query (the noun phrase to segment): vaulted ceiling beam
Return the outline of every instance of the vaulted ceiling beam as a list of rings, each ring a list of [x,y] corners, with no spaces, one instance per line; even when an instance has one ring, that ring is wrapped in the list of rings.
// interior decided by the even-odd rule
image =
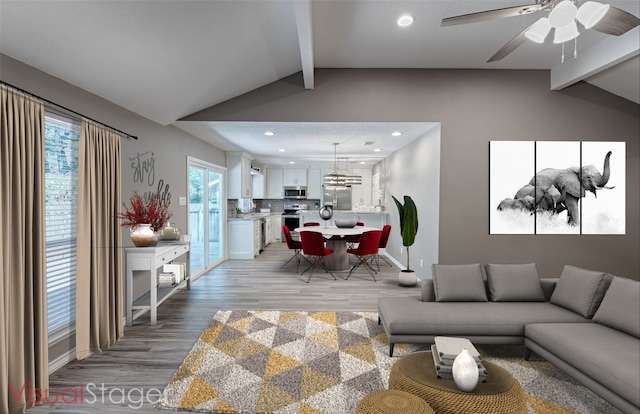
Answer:
[[[311,13],[311,0],[295,0],[294,4],[296,21],[300,51],[304,84],[306,89],[314,89],[314,71],[313,48],[312,26]]]
[[[640,25],[634,29],[620,36],[612,36],[579,53],[577,60],[571,60],[561,65],[556,66],[551,69],[551,90],[560,90],[603,71],[640,54]]]

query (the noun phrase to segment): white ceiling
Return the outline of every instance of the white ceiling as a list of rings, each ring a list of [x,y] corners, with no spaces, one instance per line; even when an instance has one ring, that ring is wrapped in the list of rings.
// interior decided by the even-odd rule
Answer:
[[[256,143],[263,143],[265,126],[275,130],[279,125],[175,122],[189,115],[301,71],[309,88],[313,86],[313,68],[458,68],[562,70],[564,78],[569,77],[569,84],[582,79],[634,102],[640,103],[640,28],[618,38],[590,30],[583,31],[578,39],[578,61],[570,60],[560,69],[560,46],[551,44],[551,38],[541,45],[527,42],[498,63],[485,63],[504,43],[542,16],[544,12],[458,26],[440,27],[441,18],[491,9],[531,4],[533,0],[420,1],[388,0],[251,0],[112,1],[0,1],[0,49],[2,53],[52,75],[163,125],[173,124],[209,142],[215,140],[222,149],[254,151]],[[432,124],[406,126],[402,139],[390,141],[379,132],[381,125],[351,124],[325,125],[330,134],[314,141],[319,146],[298,145],[311,125],[316,137],[319,125],[301,124],[283,125],[277,140],[291,140],[273,146],[288,145],[287,157],[308,158],[310,153],[333,152],[332,144],[341,131],[345,144],[337,149],[346,151],[347,141],[360,142],[371,136],[387,140],[386,152],[434,128]],[[606,39],[608,51],[620,45],[626,50],[623,56],[596,59],[589,68],[582,68],[580,57]],[[640,0],[620,1],[612,0],[607,2],[636,16],[640,15]],[[415,15],[416,22],[408,28],[397,27],[396,18],[404,13]],[[255,155],[269,159],[280,155],[266,152]]]

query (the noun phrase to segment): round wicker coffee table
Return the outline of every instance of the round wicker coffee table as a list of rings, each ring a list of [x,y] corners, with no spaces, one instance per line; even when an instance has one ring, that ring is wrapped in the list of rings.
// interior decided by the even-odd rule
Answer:
[[[487,373],[487,382],[479,383],[473,392],[467,393],[459,390],[453,380],[437,379],[433,358],[430,352],[416,352],[400,358],[392,367],[389,380],[389,389],[402,390],[418,396],[425,400],[436,413],[467,414],[487,413],[500,414],[513,414],[528,413],[525,394],[520,385],[506,370],[487,361],[482,361]]]
[[[435,414],[432,408],[422,399],[407,392],[396,390],[382,390],[370,394],[364,397],[357,406],[355,413],[358,414]]]

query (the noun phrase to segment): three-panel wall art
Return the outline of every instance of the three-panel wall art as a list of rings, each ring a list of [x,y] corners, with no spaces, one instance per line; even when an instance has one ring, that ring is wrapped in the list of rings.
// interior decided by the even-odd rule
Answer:
[[[490,179],[489,198],[490,234],[551,234],[616,235],[625,234],[625,142],[563,141],[491,141],[489,151]]]

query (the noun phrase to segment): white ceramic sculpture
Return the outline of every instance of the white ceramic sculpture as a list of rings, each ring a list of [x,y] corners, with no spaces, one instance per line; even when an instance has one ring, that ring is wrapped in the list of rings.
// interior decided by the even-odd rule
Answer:
[[[479,377],[479,369],[476,360],[471,355],[465,347],[454,360],[452,367],[452,373],[455,384],[462,391],[467,392],[471,392],[476,388]]]

